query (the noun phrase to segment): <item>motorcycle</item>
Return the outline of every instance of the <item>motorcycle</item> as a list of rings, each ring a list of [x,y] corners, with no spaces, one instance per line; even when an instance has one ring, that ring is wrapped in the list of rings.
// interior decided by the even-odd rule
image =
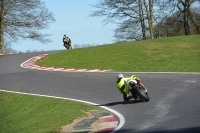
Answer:
[[[136,96],[136,98],[143,100],[146,102],[148,102],[150,99],[148,95],[148,91],[146,85],[145,87],[140,84],[139,83],[138,85],[136,80],[133,80],[131,81],[133,85],[134,82],[134,86],[130,86],[132,87],[131,91],[130,91],[133,96]]]
[[[64,44],[67,49],[72,49],[72,45],[70,44],[69,44],[68,40],[64,40]]]
[[[72,45],[71,44],[66,46],[67,48],[68,49],[72,49]]]

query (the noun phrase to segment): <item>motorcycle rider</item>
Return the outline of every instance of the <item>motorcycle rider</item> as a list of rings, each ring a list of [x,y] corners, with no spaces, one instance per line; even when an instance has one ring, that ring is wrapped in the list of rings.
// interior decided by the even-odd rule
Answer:
[[[128,101],[132,98],[134,98],[136,101],[137,97],[133,92],[131,97],[131,95],[129,95],[129,92],[132,92],[133,87],[136,85],[140,85],[140,86],[145,88],[146,92],[147,91],[146,86],[141,83],[139,78],[135,75],[131,75],[130,77],[124,77],[124,75],[122,74],[118,74],[117,77],[117,82],[116,84],[117,90],[118,88],[121,94],[122,92],[124,101]]]
[[[71,40],[68,36],[64,35],[63,38],[63,43],[65,44],[63,44],[68,50],[71,45]]]

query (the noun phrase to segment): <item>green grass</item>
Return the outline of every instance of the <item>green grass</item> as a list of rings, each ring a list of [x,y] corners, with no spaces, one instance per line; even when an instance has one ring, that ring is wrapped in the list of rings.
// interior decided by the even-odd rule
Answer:
[[[61,126],[64,126],[73,122],[74,119],[87,116],[83,111],[94,110],[100,109],[95,106],[90,105],[82,103],[66,100],[50,98],[20,94],[9,93],[5,92],[0,92],[0,132],[3,133],[55,133],[61,130]]]
[[[124,43],[120,43],[105,45],[77,49],[50,54],[36,63],[37,65],[49,67],[77,68],[92,69],[111,69],[114,71],[118,71],[149,72],[200,72],[200,35],[192,35],[188,36],[182,36],[163,38],[156,39]]]
[[[134,42],[113,44],[77,49],[50,54],[36,63],[36,65],[54,67],[74,68],[101,69],[111,69],[115,71],[123,71],[146,72],[152,71],[157,72],[200,72],[200,35],[194,35],[190,36],[186,36],[163,38],[151,40],[138,41]],[[86,116],[87,115],[82,111],[95,110],[100,109],[94,106],[72,101],[57,99],[34,96],[0,92],[0,133],[27,133],[31,132],[38,133],[54,133],[60,131],[62,125],[63,126],[72,123],[73,120],[77,118]]]

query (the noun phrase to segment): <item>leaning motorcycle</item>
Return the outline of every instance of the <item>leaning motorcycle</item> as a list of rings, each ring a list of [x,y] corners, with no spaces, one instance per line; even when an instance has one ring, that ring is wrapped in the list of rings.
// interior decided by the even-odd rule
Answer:
[[[67,49],[72,49],[72,45],[70,44],[69,44],[68,40],[64,40],[64,45],[65,45]]]
[[[144,87],[136,83],[138,82],[136,80],[132,80],[132,81],[134,84],[134,85],[130,87],[132,87],[131,91],[132,95],[135,95],[138,99],[145,100],[143,101],[148,102],[150,99],[148,95],[148,92],[147,87]]]
[[[72,49],[72,45],[70,44],[71,45],[67,45],[67,49]]]

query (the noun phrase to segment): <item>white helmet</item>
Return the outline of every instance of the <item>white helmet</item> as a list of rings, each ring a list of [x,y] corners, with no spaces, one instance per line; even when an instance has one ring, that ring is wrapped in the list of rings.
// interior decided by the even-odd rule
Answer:
[[[122,74],[118,74],[117,76],[117,80],[121,79],[119,78],[124,78],[124,75]]]

